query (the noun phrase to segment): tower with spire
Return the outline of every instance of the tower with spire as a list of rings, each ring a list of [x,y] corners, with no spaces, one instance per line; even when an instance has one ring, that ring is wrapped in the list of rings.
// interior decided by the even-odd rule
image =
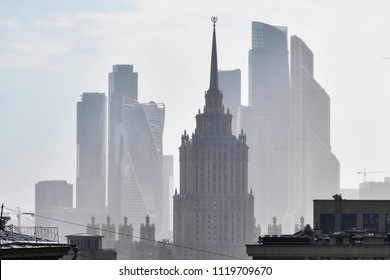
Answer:
[[[218,73],[217,50],[215,24],[218,18],[213,17],[213,32],[210,77],[210,84],[205,96],[205,105],[202,113],[200,109],[196,117],[196,126],[195,131],[190,137],[185,130],[181,138],[180,155],[180,192],[175,191],[174,200],[174,243],[180,245],[186,249],[178,249],[176,258],[181,259],[221,259],[246,258],[245,244],[254,241],[254,198],[252,191],[248,192],[248,147],[246,143],[246,136],[242,130],[238,138],[232,134],[231,128],[232,116],[223,104],[223,95],[218,86]]]

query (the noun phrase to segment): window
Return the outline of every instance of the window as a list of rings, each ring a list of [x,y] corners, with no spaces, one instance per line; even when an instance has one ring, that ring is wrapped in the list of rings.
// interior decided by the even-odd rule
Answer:
[[[335,226],[335,215],[333,214],[320,214],[320,228],[324,234],[328,234],[334,232]]]
[[[378,232],[379,230],[379,216],[378,214],[370,213],[366,213],[368,214],[363,214],[363,226],[366,231],[371,232]]]
[[[385,214],[385,231],[386,233],[390,233],[390,214]]]
[[[357,215],[355,214],[342,214],[342,229],[343,231],[347,231],[356,230],[357,222]]]

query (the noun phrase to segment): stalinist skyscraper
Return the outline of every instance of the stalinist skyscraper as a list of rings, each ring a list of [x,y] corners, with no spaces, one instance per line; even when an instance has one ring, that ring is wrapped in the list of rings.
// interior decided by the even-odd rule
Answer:
[[[244,245],[254,240],[254,196],[248,192],[248,147],[246,143],[246,135],[242,132],[236,139],[231,130],[232,115],[223,107],[223,95],[218,86],[218,70],[215,25],[217,18],[211,18],[214,23],[211,60],[210,85],[205,95],[205,104],[202,114],[200,110],[196,116],[196,131],[190,136],[184,130],[180,148],[180,193],[174,193],[174,243],[191,249],[178,250],[177,259],[227,259],[231,257],[246,258]]]

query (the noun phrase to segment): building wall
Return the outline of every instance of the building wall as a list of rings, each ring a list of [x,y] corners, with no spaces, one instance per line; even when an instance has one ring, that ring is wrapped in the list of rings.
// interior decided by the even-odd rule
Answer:
[[[327,228],[334,231],[349,230],[345,228],[343,230],[343,214],[344,216],[344,224],[345,226],[346,220],[349,216],[345,214],[351,214],[356,215],[356,230],[364,230],[376,232],[390,232],[390,200],[314,200],[314,227],[318,227],[322,229],[323,233],[327,233],[320,225],[326,223],[325,219],[332,216],[323,216],[326,215],[333,215],[334,218],[329,219],[335,221],[328,223]],[[375,231],[373,227],[377,227]]]

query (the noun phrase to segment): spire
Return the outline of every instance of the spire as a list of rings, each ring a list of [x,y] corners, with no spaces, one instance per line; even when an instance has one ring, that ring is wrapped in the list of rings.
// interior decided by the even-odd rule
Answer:
[[[218,89],[218,72],[217,53],[216,40],[215,23],[217,22],[218,18],[216,17],[212,17],[211,20],[213,23],[213,32],[212,51],[211,60],[210,79],[210,89],[214,89],[212,88]]]

